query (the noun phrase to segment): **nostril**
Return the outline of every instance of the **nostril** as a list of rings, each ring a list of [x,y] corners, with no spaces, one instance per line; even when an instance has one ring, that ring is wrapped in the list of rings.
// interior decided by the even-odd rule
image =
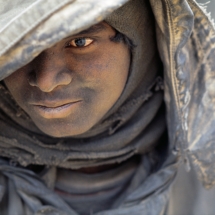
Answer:
[[[36,87],[40,89],[41,91],[46,92],[50,92],[59,86],[64,86],[70,84],[72,80],[72,72],[69,70],[64,68],[63,70],[55,71],[44,71],[46,72],[41,71],[35,72],[33,71],[29,73],[28,80],[30,86]]]
[[[56,77],[56,83],[58,83],[58,85],[66,85],[70,84],[71,80],[72,82],[72,77],[71,72],[66,72],[66,71],[64,72],[58,73]]]
[[[28,77],[28,81],[31,86],[37,86],[36,79],[36,72],[32,71],[33,72],[30,72]]]

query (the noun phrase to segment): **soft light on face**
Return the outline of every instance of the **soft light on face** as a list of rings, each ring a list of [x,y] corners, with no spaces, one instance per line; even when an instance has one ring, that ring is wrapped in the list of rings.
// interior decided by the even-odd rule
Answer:
[[[89,130],[93,126],[106,114],[119,98],[124,88],[128,74],[130,62],[130,55],[128,47],[122,42],[114,42],[109,39],[117,33],[112,27],[105,23],[100,23],[77,35],[65,39],[59,42],[54,46],[46,50],[31,62],[18,70],[4,80],[6,85],[14,98],[23,110],[27,112],[39,129],[50,136],[59,137],[67,137],[81,134]]]

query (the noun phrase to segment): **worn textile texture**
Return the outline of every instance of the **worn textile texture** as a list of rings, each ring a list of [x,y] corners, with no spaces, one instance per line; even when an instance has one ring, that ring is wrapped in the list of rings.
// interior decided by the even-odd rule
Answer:
[[[31,164],[52,165],[75,169],[76,168],[119,162],[127,159],[133,155],[139,153],[145,153],[149,151],[157,141],[165,129],[165,118],[160,109],[163,98],[162,93],[162,82],[160,78],[157,78],[159,71],[163,69],[160,65],[155,39],[154,24],[153,16],[149,9],[150,7],[141,1],[131,1],[130,6],[124,6],[120,11],[113,14],[108,20],[113,27],[117,27],[119,31],[126,34],[136,45],[132,52],[132,60],[129,77],[125,88],[122,95],[115,105],[103,119],[88,132],[75,138],[60,139],[48,137],[41,132],[37,131],[31,120],[15,103],[2,86],[1,93],[1,114],[2,122],[0,126],[1,142],[1,155],[12,158],[24,166]],[[133,29],[130,33],[126,32],[127,29]],[[16,152],[19,147],[20,149],[19,153]],[[136,29],[131,28],[136,25]],[[141,40],[144,35],[145,40]],[[129,133],[129,137],[124,134]]]
[[[1,56],[0,60],[1,68],[0,79],[4,78],[25,64],[29,63],[33,59],[41,52],[45,49],[52,46],[61,39],[62,39],[72,34],[76,34],[81,31],[101,21],[109,14],[129,0],[111,0],[104,2],[97,0],[92,0],[88,1],[84,0],[52,0],[51,2],[38,0],[16,0],[16,3],[12,2],[8,2],[1,0],[1,5],[0,12],[1,16],[0,27],[0,54]],[[13,59],[13,61],[8,61],[8,58]],[[64,22],[59,22],[59,20],[64,20]],[[31,42],[35,40],[35,44]]]
[[[167,110],[167,120],[169,139],[172,146],[175,146],[174,153],[178,153],[183,161],[186,165],[186,169],[189,170],[190,166],[194,166],[195,171],[205,187],[211,188],[215,183],[214,159],[215,161],[214,146],[215,132],[214,128],[215,124],[214,97],[215,68],[214,64],[215,48],[215,35],[214,24],[210,17],[206,12],[204,7],[200,7],[196,2],[191,0],[187,1],[173,0],[175,1],[163,1],[151,0],[152,7],[156,18],[157,27],[158,43],[161,58],[164,65],[164,84],[165,98]]]
[[[151,8],[148,1],[136,0],[132,0],[121,8],[106,18],[106,21],[120,32],[126,35],[134,43],[134,47],[131,51],[132,62],[130,66],[130,73],[124,90],[121,96],[117,102],[101,121],[89,131],[74,138],[53,138],[46,135],[39,131],[25,112],[20,109],[2,83],[0,90],[1,101],[0,102],[0,156],[11,159],[10,163],[17,163],[21,167],[7,167],[6,163],[2,171],[5,178],[9,179],[10,183],[7,190],[14,189],[10,186],[15,186],[22,193],[14,191],[17,199],[21,198],[24,204],[20,211],[30,210],[38,214],[42,206],[41,193],[37,193],[30,189],[26,190],[20,187],[24,186],[28,180],[36,184],[37,189],[43,189],[41,183],[36,181],[37,177],[30,173],[24,176],[22,181],[19,172],[22,172],[21,165],[25,167],[32,164],[60,167],[71,169],[78,169],[82,167],[87,167],[124,162],[135,155],[143,155],[139,166],[132,164],[131,171],[127,173],[129,165],[119,170],[119,176],[110,172],[105,174],[97,179],[94,176],[94,182],[102,182],[107,179],[113,180],[116,187],[120,177],[122,183],[127,183],[121,194],[114,197],[113,211],[104,213],[118,214],[120,208],[121,213],[125,214],[134,210],[149,193],[162,193],[162,197],[156,196],[150,200],[138,207],[139,211],[146,207],[150,208],[151,201],[160,201],[159,207],[155,210],[155,214],[159,211],[164,211],[167,199],[167,189],[164,193],[162,187],[170,182],[174,175],[174,168],[165,176],[161,173],[161,177],[166,180],[161,182],[152,177],[150,181],[145,180],[157,167],[162,165],[163,157],[162,155],[157,156],[156,146],[161,143],[161,137],[166,129],[164,109],[162,105],[163,101],[163,84],[161,76],[162,74],[162,68],[156,44],[155,23]],[[70,200],[69,205],[73,207],[78,213],[83,214],[89,213],[89,208],[83,208],[84,201],[80,200],[78,205],[76,200]],[[55,193],[49,195],[53,199],[53,204],[50,203],[52,200],[48,198],[46,202],[53,207],[61,210],[63,209],[56,204]],[[57,187],[66,189],[65,183],[61,183],[66,179],[57,176]],[[96,202],[101,208],[95,208],[94,211],[99,211],[108,207],[101,207],[102,203],[98,198],[92,204]],[[82,187],[90,186],[90,180],[86,180],[83,176]],[[150,185],[150,189],[146,191],[144,183],[151,183],[154,179],[154,184]],[[15,178],[13,181],[13,174],[8,174],[9,168],[13,168]],[[13,208],[17,207],[14,202],[9,202],[8,207]],[[167,142],[163,142],[163,147],[167,149]],[[73,176],[77,178],[80,176],[73,172]],[[74,181],[76,185],[82,179]],[[49,185],[50,181],[46,179],[46,183]],[[32,198],[37,202],[32,204]],[[64,208],[71,213],[68,209],[68,205]],[[65,175],[63,169],[60,173]],[[70,188],[71,192],[76,189]],[[123,182],[122,179],[128,180]]]
[[[124,203],[112,210],[98,214],[140,214],[140,210],[147,214],[166,214],[165,210],[168,199],[168,189],[173,180],[175,173],[176,155],[186,162],[187,170],[191,161],[199,177],[206,187],[210,187],[215,184],[214,157],[214,141],[215,137],[214,130],[215,123],[214,98],[214,55],[215,32],[213,24],[205,12],[194,0],[149,0],[155,17],[157,41],[160,55],[164,68],[164,94],[167,111],[167,121],[169,140],[169,151],[166,156],[165,162],[156,173],[147,176],[147,177],[134,193],[130,193]],[[115,2],[120,3],[125,3],[125,1],[98,1],[94,0],[85,5],[86,1],[77,0],[72,4],[65,4],[70,1],[64,1],[65,7],[53,10],[52,16],[48,15],[35,25],[23,29],[28,30],[20,37],[16,37],[19,32],[16,22],[12,22],[5,31],[0,31],[0,44],[7,44],[7,49],[1,48],[2,54],[0,59],[1,71],[1,78],[5,77],[30,61],[42,51],[68,35],[76,33],[103,19],[116,6]],[[56,196],[56,194],[50,191],[48,199],[39,201],[43,196],[36,190],[32,190],[32,186],[25,186],[27,182],[43,189],[43,185],[35,174],[26,169],[24,175],[19,174],[22,168],[12,166],[15,162],[1,164],[1,192],[2,202],[1,207],[6,206],[6,213],[8,208],[20,212],[29,211],[25,214],[50,214],[54,210],[60,210],[59,214],[77,214],[71,211],[67,212],[67,205],[62,211],[54,200],[58,201],[58,197],[51,198],[51,195]],[[26,152],[24,159],[18,160],[23,166],[31,162],[34,157],[36,149],[33,147],[46,147],[54,153],[57,153],[56,142],[51,141],[41,134],[38,130],[21,110],[19,111],[13,102],[8,96],[4,96],[5,104],[12,105],[7,117],[2,113],[11,130],[10,134],[20,130],[20,124],[23,128],[22,144],[14,138],[9,139],[7,135],[1,140],[2,146],[2,153],[8,152],[10,147],[12,153],[5,156],[17,159],[16,153],[21,149],[14,148],[15,145],[21,147],[25,146]],[[124,103],[124,99],[136,95],[126,90],[119,101],[106,117],[110,117]],[[16,201],[11,201],[9,208],[5,202],[6,190],[16,191],[12,197],[21,200],[19,206],[13,205]],[[153,102],[160,93],[156,91],[154,87],[148,87],[142,98],[146,98],[145,95],[152,95],[148,102],[143,103],[143,108],[149,102]],[[121,127],[120,120],[109,130],[114,136],[122,129],[126,128],[126,122]],[[111,122],[101,125],[101,132],[97,129],[91,131],[92,136],[106,130]],[[24,27],[27,13],[23,13],[24,15],[17,18],[17,22],[21,21]],[[60,142],[57,145],[63,146],[62,161],[68,146]],[[53,9],[60,1],[53,0],[51,5],[46,6]],[[61,17],[65,18],[64,26],[56,24]],[[85,150],[83,154],[75,154],[78,156],[88,158],[88,154]],[[46,158],[53,164],[58,165],[55,158]],[[121,157],[124,152],[117,149],[116,157]],[[33,1],[38,3],[38,8],[42,8],[44,1]],[[97,156],[100,149],[96,152],[90,153],[89,157]],[[110,16],[107,21],[117,28]],[[92,141],[93,138],[87,133],[85,138]],[[78,167],[81,163],[75,161],[74,166]],[[44,202],[46,202],[45,210],[41,211]],[[117,113],[117,115],[124,119],[125,115]],[[77,10],[80,14],[78,21],[74,17],[78,15]],[[98,6],[100,2],[101,6],[93,8],[95,2]],[[33,131],[36,138],[30,138]],[[27,11],[32,14],[34,7]],[[142,165],[142,170],[147,170],[146,166]],[[105,5],[110,2],[114,7]],[[105,153],[100,158],[105,160]],[[133,106],[138,108],[138,102]],[[1,88],[3,96],[5,90]],[[59,30],[59,35],[54,33]],[[133,115],[134,108],[130,112]],[[25,182],[20,183],[22,178]],[[21,117],[14,117],[21,114]],[[142,5],[141,0],[138,5]],[[2,106],[2,110],[7,107]],[[122,154],[117,154],[119,150]],[[130,148],[126,146],[126,150]]]

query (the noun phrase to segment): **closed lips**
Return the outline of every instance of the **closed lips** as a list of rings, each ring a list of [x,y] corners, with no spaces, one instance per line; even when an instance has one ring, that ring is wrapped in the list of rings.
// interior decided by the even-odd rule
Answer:
[[[60,110],[69,106],[77,102],[70,102],[72,103],[68,103],[61,105],[52,107],[52,106],[38,105],[34,105],[37,106],[40,108],[44,109],[48,111],[56,110]]]
[[[62,118],[66,117],[72,113],[75,107],[77,107],[81,100],[78,101],[66,103],[60,105],[55,103],[56,104],[34,104],[33,106],[35,111],[40,115],[45,118]]]

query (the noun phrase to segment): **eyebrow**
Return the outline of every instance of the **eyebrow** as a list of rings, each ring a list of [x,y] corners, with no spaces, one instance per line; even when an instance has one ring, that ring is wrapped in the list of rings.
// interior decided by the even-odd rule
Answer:
[[[87,34],[98,33],[108,28],[102,23],[97,23],[99,24],[96,24],[87,29],[80,32],[74,35],[64,38],[65,39],[72,37],[79,36]]]
[[[87,29],[82,31],[75,35],[89,34],[93,33],[97,33],[106,29],[107,29],[105,25],[101,22],[101,23],[96,24]]]

